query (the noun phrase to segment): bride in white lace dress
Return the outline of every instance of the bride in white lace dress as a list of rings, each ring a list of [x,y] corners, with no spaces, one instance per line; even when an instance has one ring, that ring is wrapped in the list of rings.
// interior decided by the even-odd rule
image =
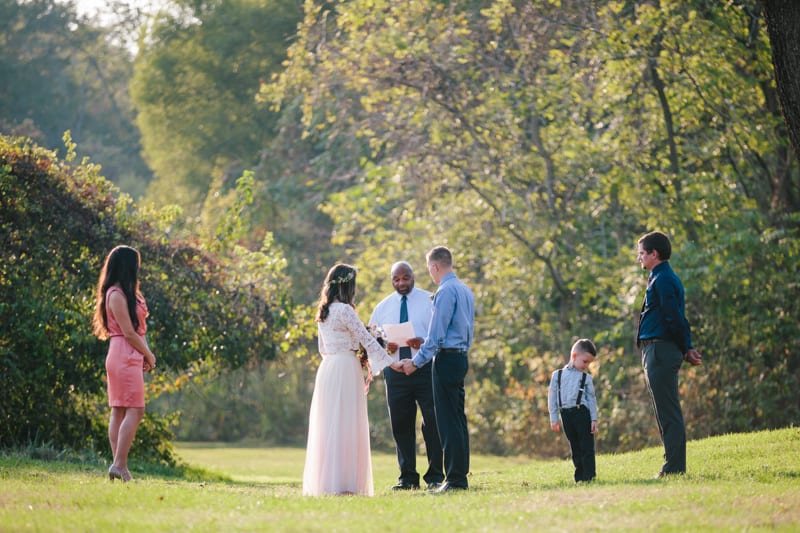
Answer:
[[[353,494],[373,496],[373,486],[365,382],[361,361],[356,354],[360,344],[366,349],[373,376],[394,361],[370,334],[355,312],[353,305],[356,283],[356,269],[349,265],[337,264],[329,271],[322,288],[317,314],[319,347],[322,361],[317,373],[310,411],[308,439],[303,480],[303,495],[315,496],[333,494]]]

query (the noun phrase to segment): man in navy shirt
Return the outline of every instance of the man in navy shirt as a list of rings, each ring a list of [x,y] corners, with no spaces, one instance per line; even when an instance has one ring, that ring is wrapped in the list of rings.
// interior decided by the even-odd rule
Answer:
[[[418,353],[412,359],[404,359],[392,365],[397,370],[402,370],[408,375],[432,361],[432,382],[436,415],[436,422],[444,452],[445,482],[436,492],[443,492],[468,489],[467,476],[469,472],[469,441],[465,405],[464,379],[468,369],[468,351],[472,342],[474,327],[474,297],[470,289],[455,276],[452,265],[452,254],[448,248],[441,246],[432,249],[426,256],[428,269],[432,279],[438,286],[433,302],[433,311],[427,336]]]
[[[665,449],[665,463],[657,476],[686,473],[686,432],[679,399],[678,372],[684,360],[694,366],[702,364],[702,356],[692,346],[690,326],[685,317],[684,289],[679,278],[672,269],[668,261],[671,255],[671,244],[667,236],[660,232],[649,232],[638,240],[638,261],[650,274],[637,330],[636,343],[642,354],[642,360],[647,386],[651,396],[660,433]]]

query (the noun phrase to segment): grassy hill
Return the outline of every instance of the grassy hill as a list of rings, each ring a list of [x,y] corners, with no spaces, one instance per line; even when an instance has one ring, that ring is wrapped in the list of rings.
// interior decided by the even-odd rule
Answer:
[[[348,497],[305,498],[299,494],[305,450],[184,444],[178,446],[178,453],[190,466],[182,476],[134,469],[135,483],[110,483],[104,476],[103,466],[96,462],[46,461],[8,455],[0,458],[0,531],[237,531],[599,531],[722,531],[759,530],[800,531],[800,427],[779,430],[720,436],[688,443],[688,474],[677,478],[653,479],[661,464],[661,449],[651,448],[636,452],[598,457],[598,481],[588,485],[573,484],[571,462],[480,456],[473,457],[470,492],[436,497],[421,491],[397,494],[389,489],[396,477],[394,456],[375,453],[373,459],[376,498]]]

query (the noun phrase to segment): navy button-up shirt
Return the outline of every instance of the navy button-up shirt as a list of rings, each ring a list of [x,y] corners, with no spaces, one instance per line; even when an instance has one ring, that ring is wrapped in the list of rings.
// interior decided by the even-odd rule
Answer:
[[[690,326],[685,317],[685,311],[684,288],[679,278],[672,269],[668,261],[664,261],[654,267],[651,271],[645,297],[643,309],[641,313],[638,337],[642,340],[657,338],[674,342],[684,354],[692,348]]]

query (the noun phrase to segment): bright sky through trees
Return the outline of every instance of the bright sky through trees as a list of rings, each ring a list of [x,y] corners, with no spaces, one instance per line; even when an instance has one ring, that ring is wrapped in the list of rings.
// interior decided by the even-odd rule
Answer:
[[[109,2],[108,0],[75,0],[75,3],[78,13],[82,15],[92,15],[96,13],[106,14],[110,13]],[[145,8],[153,6],[157,6],[162,2],[159,0],[129,0],[125,2],[129,5]]]

